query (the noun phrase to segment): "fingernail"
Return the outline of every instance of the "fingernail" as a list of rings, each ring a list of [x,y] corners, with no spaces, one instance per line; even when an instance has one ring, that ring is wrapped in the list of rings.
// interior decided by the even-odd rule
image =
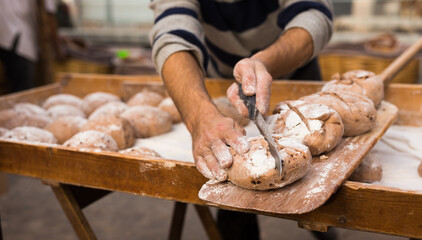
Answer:
[[[238,143],[236,147],[236,149],[238,152],[239,153],[245,153],[249,150],[250,146],[249,143],[245,137],[240,137],[242,138],[238,138]]]
[[[216,175],[217,180],[221,181],[225,181],[227,178],[227,172],[224,170],[219,170],[217,174]]]

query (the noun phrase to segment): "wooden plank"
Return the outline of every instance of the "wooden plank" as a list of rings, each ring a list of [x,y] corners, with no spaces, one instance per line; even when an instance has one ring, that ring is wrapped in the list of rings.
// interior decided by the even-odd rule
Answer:
[[[377,121],[375,127],[368,133],[355,137],[343,138],[336,148],[327,154],[328,159],[321,160],[318,156],[314,157],[309,172],[301,179],[285,187],[279,189],[264,191],[259,191],[240,188],[229,182],[205,184],[201,189],[198,196],[203,200],[226,206],[282,214],[302,214],[313,210],[322,205],[341,185],[360,163],[363,158],[372,148],[388,128],[396,119],[398,109],[393,105],[383,101],[379,107],[377,113]]]
[[[50,185],[55,195],[62,207],[71,224],[79,239],[88,240],[95,240],[96,237],[89,224],[82,211],[69,188],[61,184],[57,185]]]
[[[171,226],[168,239],[171,240],[180,240],[182,235],[184,222],[184,219],[186,211],[187,205],[186,203],[178,202],[176,201],[174,204]]]

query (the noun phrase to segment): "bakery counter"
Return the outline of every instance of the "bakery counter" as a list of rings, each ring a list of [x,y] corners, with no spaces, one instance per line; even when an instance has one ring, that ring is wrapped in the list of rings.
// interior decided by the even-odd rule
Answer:
[[[212,206],[239,211],[244,211],[284,218],[298,221],[299,226],[310,230],[326,231],[330,226],[418,238],[422,238],[422,191],[401,189],[373,184],[346,181],[340,188],[322,207],[305,214],[280,214],[226,207],[202,201],[198,197],[198,191],[207,180],[196,169],[193,162],[170,159],[152,159],[130,156],[119,153],[81,151],[58,145],[20,143],[0,140],[0,171],[8,173],[38,178],[51,185],[77,233],[80,238],[94,239],[95,237],[80,209],[94,200],[82,203],[70,195],[68,186],[86,188],[103,195],[110,191],[115,191],[194,204],[198,206]],[[26,91],[0,97],[0,110],[8,108],[16,103],[25,102],[40,104],[49,96],[59,93],[68,93],[82,97],[91,92],[100,91],[113,93],[125,99],[146,86],[159,89],[163,87],[158,76],[120,76],[73,74],[61,74],[57,83]],[[400,109],[397,124],[409,126],[422,126],[422,85],[392,84],[387,90],[385,100],[396,105]],[[278,81],[273,84],[270,110],[281,100],[295,99],[319,91],[323,83]],[[223,96],[231,82],[217,79],[208,79],[206,85],[212,97]],[[209,236],[215,236],[210,229]]]

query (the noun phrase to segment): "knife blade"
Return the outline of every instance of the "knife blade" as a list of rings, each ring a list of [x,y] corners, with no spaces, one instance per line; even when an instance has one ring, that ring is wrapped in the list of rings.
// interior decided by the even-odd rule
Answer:
[[[267,124],[263,116],[256,108],[256,95],[250,96],[246,96],[242,89],[242,85],[238,83],[239,89],[239,96],[244,102],[249,112],[249,119],[253,121],[261,134],[267,142],[271,154],[275,160],[275,167],[279,175],[281,175],[283,162],[276,147],[276,143],[275,143]]]

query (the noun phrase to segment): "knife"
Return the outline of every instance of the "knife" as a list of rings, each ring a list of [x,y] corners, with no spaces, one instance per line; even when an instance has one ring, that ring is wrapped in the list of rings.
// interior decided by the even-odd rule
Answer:
[[[243,100],[245,104],[248,109],[249,115],[249,119],[253,121],[257,127],[259,131],[266,141],[267,141],[271,155],[274,156],[276,169],[279,175],[281,175],[283,162],[280,156],[273,138],[267,124],[264,119],[262,115],[256,108],[256,95],[250,96],[246,96],[242,89],[242,85],[238,83],[239,89],[239,97]]]

